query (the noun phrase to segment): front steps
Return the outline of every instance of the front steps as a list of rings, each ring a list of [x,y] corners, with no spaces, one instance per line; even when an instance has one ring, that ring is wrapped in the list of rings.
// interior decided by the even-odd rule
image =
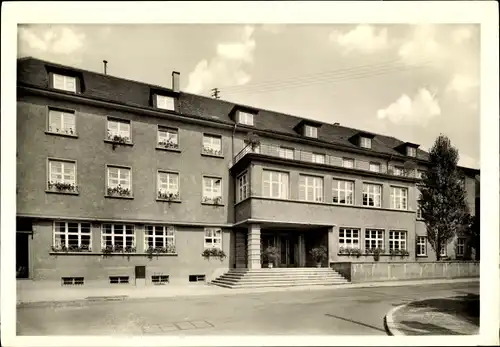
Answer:
[[[304,286],[317,285],[335,285],[348,283],[348,281],[338,273],[330,268],[263,268],[261,269],[232,269],[225,274],[212,281],[211,284],[228,288],[250,288],[273,287]]]

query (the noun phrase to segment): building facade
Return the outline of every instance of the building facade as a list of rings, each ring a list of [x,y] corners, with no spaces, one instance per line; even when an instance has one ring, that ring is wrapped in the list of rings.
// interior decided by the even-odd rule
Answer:
[[[280,256],[277,265],[283,267],[306,267],[316,265],[309,255],[310,249],[323,245],[329,252],[323,266],[340,261],[371,261],[374,248],[384,249],[379,261],[427,261],[436,259],[426,239],[425,225],[419,217],[416,184],[427,166],[427,155],[418,145],[367,132],[185,93],[179,90],[179,73],[173,72],[171,88],[150,85],[25,57],[18,62],[17,105],[17,277],[68,284],[109,282],[143,285],[168,282],[195,282],[211,280],[232,268],[258,268],[268,266],[261,252],[269,246],[277,246]],[[470,211],[475,212],[476,170],[462,168]],[[463,256],[466,239],[456,239],[442,253],[454,258]],[[248,141],[250,133],[258,135],[258,141]]]

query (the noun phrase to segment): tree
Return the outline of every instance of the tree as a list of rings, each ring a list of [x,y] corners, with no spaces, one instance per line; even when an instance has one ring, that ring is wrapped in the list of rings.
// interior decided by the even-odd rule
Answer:
[[[429,154],[430,167],[419,186],[421,194],[419,202],[423,218],[427,228],[427,234],[429,243],[436,253],[437,259],[439,262],[441,248],[446,246],[453,238],[458,233],[463,231],[465,226],[469,224],[469,213],[467,204],[465,198],[465,191],[460,181],[463,177],[458,170],[457,165],[459,157],[457,149],[452,146],[450,141],[445,135],[440,135],[436,140]]]

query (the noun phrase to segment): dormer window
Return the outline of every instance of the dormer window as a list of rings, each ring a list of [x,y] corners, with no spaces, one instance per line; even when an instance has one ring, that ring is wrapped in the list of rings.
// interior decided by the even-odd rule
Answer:
[[[318,136],[317,127],[312,126],[308,125],[305,125],[304,128],[304,136],[310,137],[313,138],[317,138]]]
[[[364,148],[371,149],[372,139],[367,137],[360,137],[360,146]]]
[[[413,157],[417,157],[416,156],[417,151],[415,147],[412,147],[408,146],[407,149],[407,156]]]
[[[240,111],[238,111],[238,123],[245,125],[253,126],[254,124],[254,115],[251,113]]]
[[[156,107],[162,109],[174,111],[175,110],[174,99],[173,97],[169,96],[162,95],[156,94],[155,97],[156,103]]]
[[[76,77],[72,76],[63,75],[54,73],[52,77],[52,87],[56,89],[72,92],[76,93],[77,89],[77,84]]]

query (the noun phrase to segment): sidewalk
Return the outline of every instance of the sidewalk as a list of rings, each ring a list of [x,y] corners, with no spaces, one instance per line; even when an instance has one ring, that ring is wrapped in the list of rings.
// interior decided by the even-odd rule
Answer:
[[[34,284],[27,286],[18,286],[17,291],[17,306],[27,304],[31,305],[37,303],[41,305],[56,303],[82,302],[109,300],[139,299],[196,296],[223,295],[249,294],[254,293],[300,291],[327,290],[332,290],[354,288],[360,288],[394,286],[403,286],[429,284],[450,283],[479,282],[479,278],[464,278],[462,279],[453,279],[406,281],[391,281],[349,284],[330,285],[326,286],[320,285],[307,286],[252,288],[230,289],[207,284],[166,285],[162,286],[144,287],[140,288],[132,286],[118,288],[114,287],[106,287],[102,288],[90,287],[78,287],[74,288],[60,287],[45,287]]]
[[[420,301],[416,301],[396,307],[387,313],[385,320],[385,325],[387,330],[390,335],[470,335],[479,334],[479,295],[471,294],[460,296],[456,296],[437,298],[432,298]]]

